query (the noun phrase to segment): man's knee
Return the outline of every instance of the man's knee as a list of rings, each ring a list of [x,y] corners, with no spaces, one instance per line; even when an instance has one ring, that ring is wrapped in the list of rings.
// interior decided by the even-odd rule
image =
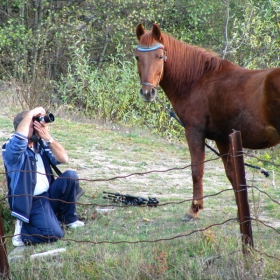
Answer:
[[[62,238],[64,235],[64,234],[63,230],[59,227],[59,229],[58,227],[54,233],[54,236],[58,239]]]
[[[63,177],[71,179],[78,179],[78,175],[77,175],[76,171],[70,170],[65,171],[61,176],[62,177]]]
[[[49,227],[45,229],[37,228],[33,226],[32,227],[28,224],[24,224],[24,225],[21,232],[23,234],[22,236],[22,240],[26,245],[31,244],[41,243],[50,242],[54,242],[60,239],[64,236],[64,232],[61,227],[57,224]]]

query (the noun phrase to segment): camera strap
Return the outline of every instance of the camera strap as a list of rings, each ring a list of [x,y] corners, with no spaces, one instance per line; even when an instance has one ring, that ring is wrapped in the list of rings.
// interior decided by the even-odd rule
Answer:
[[[57,166],[52,163],[48,157],[49,161],[49,162],[51,166],[54,170],[59,177],[62,173],[57,167]]]

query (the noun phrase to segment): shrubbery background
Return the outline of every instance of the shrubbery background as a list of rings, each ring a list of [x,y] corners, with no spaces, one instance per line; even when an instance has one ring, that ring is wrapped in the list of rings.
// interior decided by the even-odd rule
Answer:
[[[203,0],[178,1],[170,0],[152,1],[144,0],[140,2],[131,0],[118,1],[112,0],[73,0],[69,1],[49,0],[1,0],[0,5],[0,79],[11,83],[17,91],[18,98],[25,109],[40,105],[51,108],[63,105],[79,111],[91,118],[136,125],[148,128],[164,137],[175,138],[182,137],[182,128],[167,115],[161,104],[144,104],[138,95],[139,85],[133,55],[133,49],[136,44],[135,27],[140,21],[148,30],[155,21],[166,32],[180,40],[214,50],[222,57],[247,68],[262,68],[279,66],[280,9],[277,0],[264,1],[254,0]],[[169,104],[162,93],[161,98],[169,109]]]

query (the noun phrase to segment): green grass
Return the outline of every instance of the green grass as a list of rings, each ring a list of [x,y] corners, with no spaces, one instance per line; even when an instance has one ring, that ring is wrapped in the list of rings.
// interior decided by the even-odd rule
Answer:
[[[129,126],[125,127],[107,124],[87,123],[57,117],[55,122],[49,126],[53,137],[59,140],[67,149],[70,159],[66,165],[61,166],[62,170],[71,168],[77,170],[86,194],[81,199],[76,211],[86,223],[86,227],[75,230],[66,230],[64,239],[52,244],[44,244],[30,247],[25,252],[25,257],[18,263],[10,263],[11,279],[227,279],[280,279],[279,245],[279,232],[253,221],[253,235],[256,249],[248,257],[243,257],[239,223],[234,221],[212,227],[208,227],[236,217],[237,210],[233,191],[229,190],[219,195],[206,198],[204,202],[205,210],[201,211],[199,219],[189,223],[182,222],[181,219],[190,206],[190,202],[179,203],[192,197],[192,182],[190,168],[143,175],[137,175],[114,180],[97,180],[123,176],[136,172],[147,172],[151,170],[165,170],[170,168],[186,166],[191,162],[186,143],[169,142]],[[138,207],[119,207],[115,206],[115,210],[106,215],[96,213],[96,205],[106,206],[113,203],[103,198],[103,191],[118,192],[126,194],[157,197],[161,205],[169,201],[174,203],[154,208]],[[251,213],[278,229],[279,205],[255,189],[249,192]],[[206,162],[204,180],[204,195],[210,195],[231,187],[226,178],[221,161]],[[260,173],[246,169],[246,176],[258,178],[251,184],[265,191],[279,202],[279,173],[275,172],[276,189],[272,186],[271,179],[265,179]],[[66,251],[54,260],[30,260],[30,255],[36,253],[65,246]],[[10,133],[11,118],[0,117],[0,126]],[[11,238],[6,237],[6,243],[8,254],[14,249],[11,243]],[[206,159],[216,158],[211,152],[207,151]],[[12,237],[13,227],[5,234]],[[0,168],[2,181],[4,170]],[[7,137],[2,137],[3,143]],[[276,257],[271,259],[268,255]]]

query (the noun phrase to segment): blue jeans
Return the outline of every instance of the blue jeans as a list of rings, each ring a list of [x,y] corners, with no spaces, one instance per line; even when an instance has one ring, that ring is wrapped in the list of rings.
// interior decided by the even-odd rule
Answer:
[[[52,242],[64,236],[64,233],[59,222],[67,224],[72,223],[78,220],[78,217],[76,213],[76,196],[79,185],[78,177],[75,171],[68,170],[58,177],[51,185],[48,191],[40,195],[33,197],[33,200],[29,223],[23,223],[21,233],[22,241],[26,244],[48,242]],[[65,203],[59,200],[62,200],[71,203]],[[47,198],[54,199],[59,199],[57,200],[50,200]],[[33,236],[24,236],[24,234],[29,235]]]

